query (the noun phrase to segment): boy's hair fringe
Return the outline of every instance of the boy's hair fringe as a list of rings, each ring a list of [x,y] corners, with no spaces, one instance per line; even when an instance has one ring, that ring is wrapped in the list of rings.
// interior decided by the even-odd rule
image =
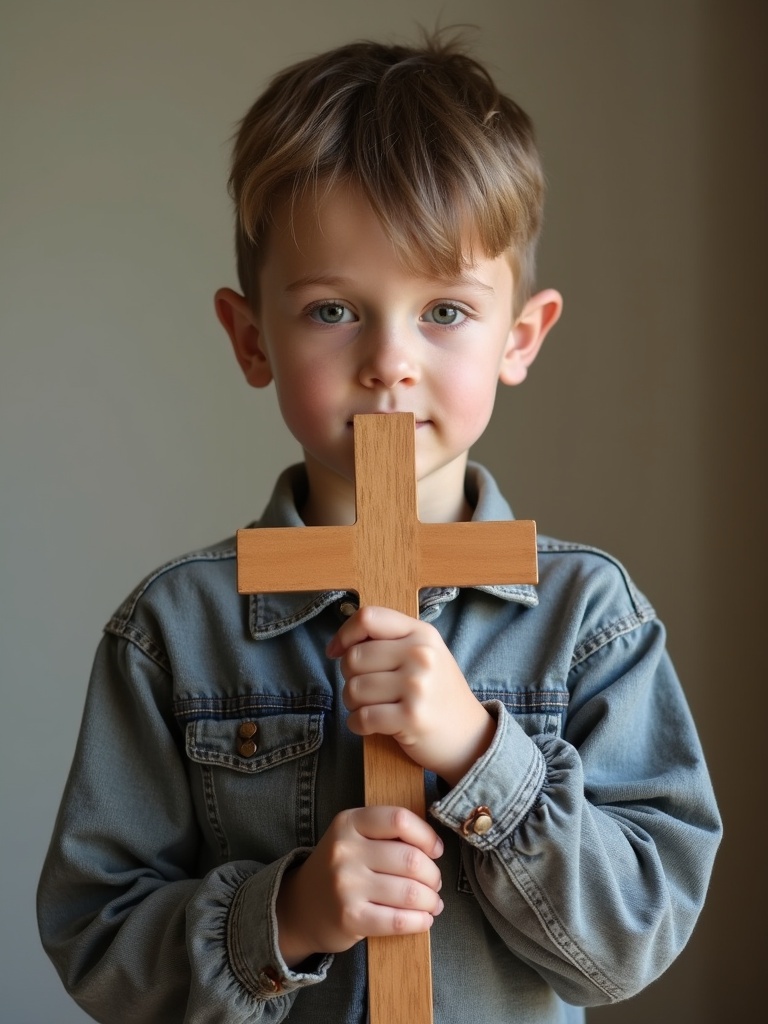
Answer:
[[[263,257],[263,246],[276,203],[286,198],[294,202],[311,191],[319,201],[323,192],[339,183],[359,186],[408,268],[440,277],[457,276],[473,256],[466,252],[468,233],[484,255],[510,254],[516,281],[516,306],[523,304],[533,287],[536,242],[541,228],[544,182],[531,121],[519,105],[500,93],[486,69],[467,54],[459,38],[442,30],[426,36],[419,48],[362,41],[348,44],[290,66],[276,75],[242,120],[235,137],[229,188],[236,210],[236,248],[238,276],[242,290],[252,304],[258,304],[257,280]]]

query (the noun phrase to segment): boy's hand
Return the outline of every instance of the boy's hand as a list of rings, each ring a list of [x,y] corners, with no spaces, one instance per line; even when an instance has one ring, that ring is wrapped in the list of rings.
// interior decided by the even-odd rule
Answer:
[[[308,859],[284,876],[277,899],[278,939],[282,955],[289,967],[295,966],[312,954],[342,952],[366,937],[426,932],[444,907],[438,893],[442,883],[440,872],[433,860],[443,853],[443,843],[428,823],[405,808],[377,806],[347,810],[338,814]]]
[[[343,698],[349,712],[348,725],[354,733],[363,736],[377,733],[392,736],[415,762],[439,775],[450,785],[455,785],[492,742],[496,727],[494,720],[474,695],[450,652],[437,631],[429,624],[386,608],[368,606],[359,610],[344,623],[327,647],[328,657],[341,657],[341,670],[346,682]]]

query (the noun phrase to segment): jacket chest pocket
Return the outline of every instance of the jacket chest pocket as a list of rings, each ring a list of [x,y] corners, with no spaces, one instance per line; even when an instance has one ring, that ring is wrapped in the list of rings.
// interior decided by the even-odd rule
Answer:
[[[323,734],[323,716],[321,712],[289,712],[218,719],[201,717],[188,722],[186,728],[186,753],[192,765],[193,788],[200,818],[211,844],[223,859],[251,859],[268,863],[299,846],[312,846],[316,841],[314,822],[314,793],[318,756]]]

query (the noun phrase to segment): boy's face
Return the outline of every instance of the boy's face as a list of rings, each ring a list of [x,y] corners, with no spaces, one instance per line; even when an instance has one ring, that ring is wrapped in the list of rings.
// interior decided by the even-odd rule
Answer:
[[[292,219],[287,204],[277,209],[260,278],[258,312],[241,305],[239,330],[217,296],[218,313],[232,337],[237,356],[251,385],[264,386],[274,380],[284,421],[304,449],[312,496],[351,487],[354,477],[352,423],[354,414],[405,411],[415,413],[417,474],[422,518],[456,515],[447,508],[425,508],[433,502],[456,501],[462,493],[467,451],[484,431],[492,411],[498,381],[519,383],[532,357],[520,343],[513,318],[513,276],[507,256],[479,259],[459,278],[444,281],[405,270],[366,199],[353,188],[337,186],[324,195],[319,207],[310,197],[295,204]]]

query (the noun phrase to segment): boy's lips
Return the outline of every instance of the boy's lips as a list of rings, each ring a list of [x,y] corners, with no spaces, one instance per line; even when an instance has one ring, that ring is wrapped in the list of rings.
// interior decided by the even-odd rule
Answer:
[[[389,411],[379,410],[375,410],[371,412],[361,413],[358,415],[389,415],[395,412],[408,412],[408,410],[395,410]],[[417,430],[430,424],[432,420],[426,419],[420,419],[415,413],[415,425]],[[347,420],[347,428],[353,428],[353,419]]]

